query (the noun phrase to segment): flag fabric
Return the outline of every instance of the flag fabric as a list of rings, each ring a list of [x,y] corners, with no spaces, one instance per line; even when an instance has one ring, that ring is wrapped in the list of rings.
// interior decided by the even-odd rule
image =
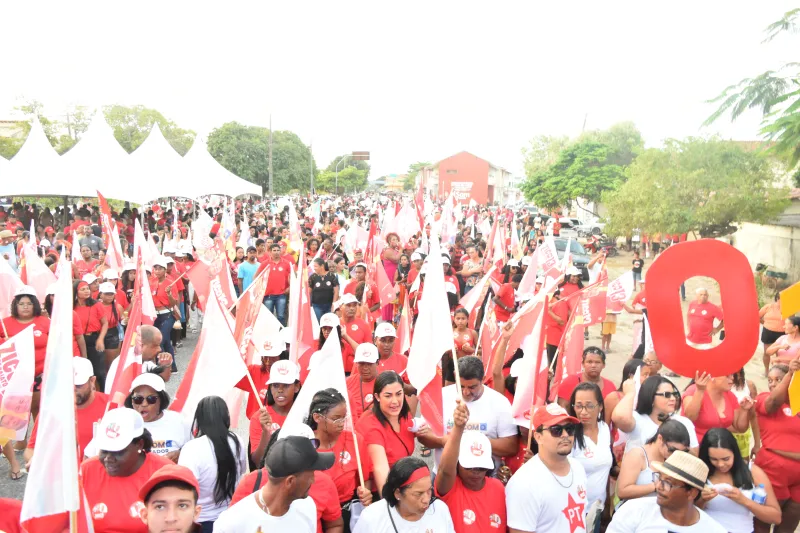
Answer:
[[[418,189],[415,198],[415,207],[417,219],[420,227],[421,231],[424,231],[425,226],[424,205],[425,207],[424,188],[424,178],[420,175],[420,181]]]
[[[800,282],[797,282],[788,288],[781,291],[780,294],[780,305],[782,317],[785,319],[791,317],[800,310]]]
[[[0,257],[0,319],[6,318],[10,316],[10,307],[17,290],[24,286],[24,283],[4,258]]]
[[[24,330],[8,339],[0,347],[0,416],[4,421],[0,428],[0,446],[4,446],[9,440],[24,441],[26,436],[31,406],[32,396],[31,386],[35,376],[35,360],[33,326],[29,326]]]
[[[585,342],[584,335],[585,326],[583,321],[584,317],[580,310],[580,304],[573,311],[568,321],[560,342],[556,358],[556,366],[553,379],[550,390],[550,400],[554,402],[557,397],[559,387],[564,378],[570,375],[575,374],[581,371],[582,357]]]
[[[27,479],[20,518],[22,526],[30,533],[59,532],[70,528],[70,512],[79,512],[83,500],[79,484],[79,466],[77,452],[76,417],[74,395],[72,353],[73,332],[72,327],[72,285],[71,266],[63,258],[58,267],[58,275],[41,392],[38,430],[47,440],[46,446],[38,446],[32,460]],[[91,521],[86,519],[85,513],[79,513],[79,531],[91,531]]]
[[[23,283],[34,288],[40,302],[44,302],[48,287],[57,281],[54,274],[50,269],[38,255],[35,250],[32,251],[28,246],[22,246],[21,255],[19,266],[20,278]]]
[[[602,323],[605,319],[607,306],[607,297],[608,281],[607,274],[604,270],[595,284],[586,287],[585,292],[578,305],[577,310],[582,314],[584,327]]]
[[[517,381],[514,398],[512,405],[512,416],[517,420],[529,420],[532,415],[532,407],[540,406],[545,404],[548,372],[547,359],[544,353],[545,322],[544,318],[547,311],[549,299],[546,292],[542,292],[537,297],[534,305],[530,313],[535,318],[533,327],[525,337],[521,346],[523,350],[522,367]]]
[[[484,273],[488,271],[490,267],[494,260],[495,237],[497,233],[498,223],[499,217],[496,216],[492,225],[490,233],[488,238],[486,242],[487,244],[486,249],[484,255],[484,260],[483,269]]]
[[[80,252],[80,246],[78,237],[77,232],[73,230],[72,237],[71,260],[74,263],[82,259]]]
[[[493,265],[483,276],[473,288],[469,291],[460,299],[459,304],[466,309],[470,313],[479,306],[482,299],[485,295],[485,291],[483,290],[486,284],[497,268]]]
[[[230,327],[224,316],[224,311],[218,298],[213,292],[208,302],[201,332],[190,362],[172,403],[169,409],[180,412],[185,423],[191,423],[194,417],[197,405],[201,399],[214,395],[224,398],[248,372],[246,365],[242,358]]]
[[[380,299],[381,308],[393,304],[397,297],[397,294],[394,286],[391,281],[390,281],[381,260],[375,261],[376,283]]]
[[[305,252],[304,248],[300,250],[299,269],[296,276],[293,276],[290,282],[290,313],[290,324],[295,338],[290,347],[290,360],[299,365],[301,381],[305,379],[307,372],[308,362],[317,345],[314,341],[314,334],[311,319],[311,309],[308,291],[307,267],[305,263]]]
[[[633,274],[630,270],[625,273],[608,284],[607,291],[607,311],[614,313],[621,313],[624,308],[623,304],[630,298],[634,290],[634,285]]]
[[[484,307],[484,314],[479,335],[479,343],[484,364],[485,370],[485,382],[491,378],[491,367],[492,367],[495,349],[502,335],[502,331],[498,325],[494,312],[494,306],[487,303]]]
[[[406,304],[402,306],[400,317],[397,329],[397,344],[399,347],[399,353],[406,354],[411,346],[412,335],[411,322],[408,315],[408,310],[409,306],[407,301]]]
[[[185,273],[196,292],[200,309],[204,311],[212,293],[216,296],[224,307],[229,310],[236,301],[236,295],[226,255],[220,240],[217,240]]]
[[[234,337],[239,347],[239,351],[244,361],[248,364],[254,359],[255,347],[251,342],[257,317],[260,312],[260,309],[265,308],[263,301],[269,275],[269,270],[264,270],[261,275],[257,276],[243,294],[236,305],[236,312],[234,333]]]
[[[138,219],[136,219],[134,226],[134,240],[133,257],[137,257],[138,251],[141,249],[142,259],[146,267],[152,271],[153,262],[155,259],[149,244],[144,234]]]
[[[263,352],[271,349],[271,344],[279,339],[280,332],[283,326],[280,321],[262,304],[258,312],[250,341],[253,346],[252,358],[247,364],[256,364],[259,362]]]
[[[800,378],[796,372],[792,377],[789,387],[788,392],[790,408],[793,416],[797,416],[798,413],[800,413]]]
[[[123,267],[123,256],[118,234],[111,228],[116,228],[116,224],[113,221],[109,205],[103,195],[97,191],[101,214],[102,231],[107,251],[106,256],[106,263],[112,268],[119,270]]]
[[[431,252],[426,259],[428,263],[424,298],[418,302],[419,312],[408,358],[407,373],[410,382],[418,391],[422,414],[436,435],[444,435],[442,404],[442,384],[436,371],[443,354],[454,349],[449,305],[444,285],[444,276],[438,236],[432,231],[430,242]]]

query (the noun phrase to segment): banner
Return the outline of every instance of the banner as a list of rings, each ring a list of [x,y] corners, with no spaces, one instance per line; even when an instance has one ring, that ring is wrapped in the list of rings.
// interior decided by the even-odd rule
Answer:
[[[35,375],[35,360],[33,326],[29,327],[7,340],[0,347],[0,446],[4,446],[9,440],[24,441],[26,436],[31,406],[32,392],[32,386]]]

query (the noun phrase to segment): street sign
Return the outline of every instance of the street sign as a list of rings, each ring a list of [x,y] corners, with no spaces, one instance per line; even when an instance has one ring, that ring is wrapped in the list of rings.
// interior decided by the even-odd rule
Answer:
[[[370,160],[370,152],[368,151],[353,151],[351,157],[352,160]]]

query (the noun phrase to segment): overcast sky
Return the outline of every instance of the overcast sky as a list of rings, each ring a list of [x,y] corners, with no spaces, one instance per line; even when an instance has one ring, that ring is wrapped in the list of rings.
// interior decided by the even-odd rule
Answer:
[[[412,161],[441,159],[464,149],[519,174],[522,170],[521,148],[536,134],[578,134],[588,113],[587,128],[605,128],[618,121],[634,120],[651,147],[665,138],[714,133],[737,139],[756,139],[758,116],[745,117],[733,125],[724,120],[707,131],[699,127],[714,108],[703,102],[738,80],[797,59],[798,38],[785,37],[762,46],[764,28],[798,3],[787,1],[559,2],[428,2],[304,2],[293,0],[278,2],[80,2],[42,2],[30,1],[1,3],[3,60],[0,64],[0,118],[6,118],[20,97],[42,100],[48,115],[56,115],[68,105],[142,104],[157,109],[180,125],[204,134],[227,121],[266,126],[271,112],[274,128],[292,130],[313,147],[318,166],[326,166],[333,157],[354,150],[371,150],[374,176],[404,172]]]

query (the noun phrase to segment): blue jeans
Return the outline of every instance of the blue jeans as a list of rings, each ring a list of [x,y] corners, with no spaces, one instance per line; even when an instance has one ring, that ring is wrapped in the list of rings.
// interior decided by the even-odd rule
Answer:
[[[264,304],[270,312],[272,312],[285,328],[287,324],[287,295],[283,294],[277,295],[269,295],[264,297]]]
[[[173,357],[173,361],[172,370],[177,372],[177,368],[174,357],[175,355],[174,348],[171,341],[171,334],[175,319],[172,312],[158,314],[153,324],[162,334],[161,348],[162,352],[170,353]]]
[[[332,304],[311,304],[315,314],[318,322],[320,320],[322,315],[326,314],[331,312]]]

